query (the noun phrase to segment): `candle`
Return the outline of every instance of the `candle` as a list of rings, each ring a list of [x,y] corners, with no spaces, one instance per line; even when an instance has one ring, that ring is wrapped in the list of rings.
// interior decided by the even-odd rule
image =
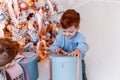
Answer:
[[[0,37],[4,37],[4,33],[3,30],[5,26],[5,20],[1,22],[0,23]]]
[[[14,9],[17,19],[19,16],[19,12],[20,14],[18,4],[18,0],[13,0],[14,5]]]
[[[10,16],[14,23],[14,25],[16,25],[17,27],[18,23],[18,22],[15,15],[12,5],[12,0],[10,0],[8,4],[8,9]]]
[[[36,13],[36,15],[38,23],[38,28],[39,26],[38,30],[40,32],[41,31],[42,23],[42,9],[40,9],[39,12]]]

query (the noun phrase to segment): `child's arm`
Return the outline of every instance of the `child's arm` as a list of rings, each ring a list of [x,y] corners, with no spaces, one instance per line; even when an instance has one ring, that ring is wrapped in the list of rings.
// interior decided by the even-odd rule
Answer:
[[[87,52],[89,48],[88,44],[84,42],[80,42],[76,48],[76,49],[80,50],[80,52],[84,58],[86,52]]]
[[[60,43],[61,38],[60,40],[61,36],[59,33],[56,37],[54,42],[49,48],[52,52],[56,52],[55,49],[60,48],[61,44],[60,45],[61,41]]]
[[[89,48],[88,44],[86,43],[86,39],[85,38],[82,34],[78,34],[74,42],[77,43],[77,47],[73,50],[75,51],[72,51],[70,55],[73,56],[83,57],[83,59],[85,55]]]

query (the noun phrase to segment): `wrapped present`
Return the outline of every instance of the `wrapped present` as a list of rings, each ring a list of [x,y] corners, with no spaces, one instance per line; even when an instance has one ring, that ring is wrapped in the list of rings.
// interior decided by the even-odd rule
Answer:
[[[7,80],[6,76],[5,67],[0,67],[0,80]]]
[[[50,70],[49,68],[50,72],[50,80],[82,80],[82,71],[81,60],[76,57],[68,56],[62,56],[57,54],[53,54],[49,56],[49,62],[50,66],[49,64],[50,68],[49,66]]]
[[[25,80],[37,80],[39,76],[38,69],[37,55],[35,53],[29,52],[24,52],[21,56],[21,60],[17,60],[18,62],[22,67],[25,74]],[[19,58],[18,55],[17,58]]]
[[[9,63],[6,67],[6,73],[7,79],[5,80],[25,80],[24,73],[22,68],[18,63],[13,61],[14,62]],[[1,80],[1,79],[0,78],[0,80]]]

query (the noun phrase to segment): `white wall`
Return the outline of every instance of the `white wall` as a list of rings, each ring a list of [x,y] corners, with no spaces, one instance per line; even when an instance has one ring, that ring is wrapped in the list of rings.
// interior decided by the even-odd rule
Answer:
[[[80,12],[81,16],[81,27],[80,31],[85,35],[88,43],[90,47],[89,51],[87,52],[86,59],[86,64],[87,74],[88,80],[120,80],[120,35],[119,37],[120,31],[120,2],[119,0],[109,1],[108,0],[104,1],[100,0],[102,1],[88,1],[88,3],[86,2],[80,5],[76,3],[76,5],[72,5],[68,7],[70,8],[74,8]],[[72,2],[71,4],[73,4]]]

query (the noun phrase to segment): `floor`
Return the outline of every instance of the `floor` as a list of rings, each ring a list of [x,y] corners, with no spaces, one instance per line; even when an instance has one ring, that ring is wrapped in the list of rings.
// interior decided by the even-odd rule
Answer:
[[[44,60],[39,62],[38,64],[39,72],[39,79],[37,80],[49,80],[49,67],[48,58]]]

